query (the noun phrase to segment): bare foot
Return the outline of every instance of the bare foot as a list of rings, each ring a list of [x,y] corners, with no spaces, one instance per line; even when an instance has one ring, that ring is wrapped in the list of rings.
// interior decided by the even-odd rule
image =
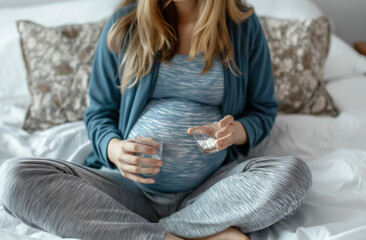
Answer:
[[[182,238],[177,237],[173,235],[168,232],[166,232],[164,238],[164,240],[181,240]]]
[[[234,228],[230,227],[231,228],[228,228],[223,231],[213,235],[201,238],[197,238],[191,239],[191,238],[188,240],[250,240],[249,238],[238,230]]]

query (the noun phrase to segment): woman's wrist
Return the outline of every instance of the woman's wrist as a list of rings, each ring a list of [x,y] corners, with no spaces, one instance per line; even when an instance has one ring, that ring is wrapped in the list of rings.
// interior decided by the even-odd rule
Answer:
[[[107,148],[107,155],[109,160],[113,163],[114,163],[112,155],[113,149],[114,149],[113,146],[116,142],[121,141],[117,138],[112,138],[109,142]]]
[[[235,140],[234,145],[242,145],[246,143],[247,143],[247,134],[244,127],[241,122],[237,121],[234,121],[234,125],[236,130],[235,132],[237,137],[236,138],[236,142]]]

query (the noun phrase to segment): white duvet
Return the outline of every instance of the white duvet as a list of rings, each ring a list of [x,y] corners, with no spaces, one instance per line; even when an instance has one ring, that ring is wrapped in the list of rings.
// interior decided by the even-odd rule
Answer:
[[[308,115],[279,115],[269,137],[261,144],[252,151],[251,157],[263,155],[282,155],[295,154],[300,156],[307,161],[312,171],[313,177],[313,185],[303,204],[293,217],[279,222],[267,229],[251,234],[251,240],[267,240],[321,240],[325,239],[340,240],[366,240],[366,120],[358,115],[342,112],[337,118],[306,116]],[[21,156],[39,156],[56,158],[79,163],[84,159],[91,150],[90,142],[87,137],[83,122],[77,122],[65,124],[43,131],[37,132],[31,135],[19,129],[26,110],[18,107],[0,106],[0,144],[1,148],[0,161],[4,161],[10,157]],[[54,235],[33,229],[7,214],[0,205],[0,239],[61,239]],[[366,84],[366,76],[362,79]]]
[[[336,118],[305,115],[278,115],[270,135],[252,151],[249,157],[268,155],[297,155],[303,158],[310,166],[313,176],[313,185],[303,204],[295,215],[288,219],[281,221],[266,229],[251,234],[251,240],[359,240],[366,240],[366,77],[357,72],[356,66],[366,69],[365,59],[362,59],[349,49],[341,49],[342,42],[334,35],[337,45],[333,45],[333,56],[343,55],[344,51],[349,53],[350,58],[347,63],[351,68],[347,69],[327,69],[330,78],[326,86],[342,113]],[[37,156],[61,159],[72,162],[81,163],[92,149],[82,121],[64,124],[50,129],[29,134],[21,129],[29,101],[25,78],[25,70],[20,57],[20,50],[17,45],[9,45],[11,40],[18,36],[12,23],[20,16],[46,23],[45,16],[52,16],[54,25],[67,23],[78,17],[76,22],[84,22],[93,19],[97,20],[108,15],[118,1],[114,0],[101,1],[89,0],[88,14],[82,12],[85,6],[85,1],[80,0],[66,3],[54,4],[41,7],[14,9],[0,9],[0,36],[4,36],[0,41],[0,165],[9,158],[20,156]],[[0,204],[0,239],[12,240],[31,239],[61,239],[55,235],[33,229],[7,214]],[[302,0],[304,9],[309,9],[313,12],[314,5]],[[68,10],[68,14],[61,18],[58,16],[60,8]],[[288,6],[292,0],[280,0]],[[337,71],[348,76],[337,77]],[[328,66],[338,62],[328,60]],[[285,14],[282,7],[280,14]],[[259,8],[263,13],[267,10]],[[337,68],[343,67],[337,64]],[[314,14],[319,15],[320,11]],[[7,62],[4,61],[6,55]]]

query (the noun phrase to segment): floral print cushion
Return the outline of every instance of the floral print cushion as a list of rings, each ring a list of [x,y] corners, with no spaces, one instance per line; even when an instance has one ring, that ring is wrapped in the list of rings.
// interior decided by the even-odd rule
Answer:
[[[330,22],[327,17],[322,17],[311,19],[296,20],[280,19],[268,17],[259,17],[260,21],[267,39],[270,50],[275,81],[275,96],[279,103],[279,113],[295,113],[336,116],[339,112],[326,89],[322,80],[324,71],[324,65],[329,51],[331,31]]]
[[[76,25],[70,25],[48,28],[29,21],[18,21],[17,23],[24,60],[27,71],[27,79],[28,87],[31,97],[31,102],[27,110],[26,117],[23,125],[23,129],[29,132],[33,132],[37,130],[43,130],[63,123],[82,120],[86,108],[89,104],[88,93],[88,86],[93,58],[97,43],[102,30],[107,20],[103,19],[101,22]]]

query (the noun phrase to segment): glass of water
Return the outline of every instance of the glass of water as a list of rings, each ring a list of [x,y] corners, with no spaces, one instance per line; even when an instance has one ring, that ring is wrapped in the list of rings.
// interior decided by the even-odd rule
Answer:
[[[146,145],[153,147],[157,150],[157,154],[150,154],[136,153],[136,155],[141,157],[161,160],[162,159],[163,145],[163,137],[158,134],[154,132],[145,132],[137,135],[135,138],[136,143],[138,143]],[[154,174],[146,173],[144,173],[140,175],[150,176],[154,176]],[[138,166],[147,167],[154,167],[152,166],[144,165],[140,165]]]

